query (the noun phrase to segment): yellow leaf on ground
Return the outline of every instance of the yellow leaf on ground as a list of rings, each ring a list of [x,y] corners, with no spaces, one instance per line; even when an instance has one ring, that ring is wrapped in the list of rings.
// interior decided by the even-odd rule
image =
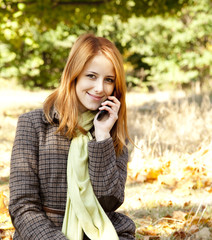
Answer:
[[[159,175],[162,174],[163,170],[161,169],[150,169],[146,176],[146,178],[145,182],[152,182],[156,180],[157,180]]]
[[[5,201],[5,197],[3,191],[0,193],[0,214],[7,212],[7,208],[4,201]]]
[[[144,235],[158,236],[158,235],[160,232],[155,228],[151,225],[150,225],[146,227],[139,227],[137,230],[138,233]]]
[[[173,214],[173,218],[179,220],[184,221],[187,214],[188,213],[186,213],[182,211],[174,211]]]
[[[14,232],[14,227],[11,220],[8,210],[8,209],[5,203],[7,199],[6,195],[2,192],[0,194],[0,239],[5,240],[11,240]]]
[[[210,219],[201,217],[202,218],[198,217],[194,217],[196,218],[192,219],[191,224],[192,222],[192,225],[196,224],[194,225],[199,224],[205,224],[209,223]]]

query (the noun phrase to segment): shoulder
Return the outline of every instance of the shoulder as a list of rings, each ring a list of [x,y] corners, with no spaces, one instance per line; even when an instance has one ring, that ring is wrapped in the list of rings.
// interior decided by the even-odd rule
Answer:
[[[45,118],[44,114],[43,109],[37,109],[33,110],[29,112],[27,112],[19,116],[19,119],[24,119],[28,120],[27,119],[32,121],[35,122],[41,120],[39,121],[44,121],[45,123]]]
[[[18,125],[22,125],[24,124],[25,126],[34,125],[34,127],[37,127],[47,124],[48,122],[45,117],[43,110],[44,109],[37,109],[33,110],[29,112],[23,114],[19,116],[18,123]]]
[[[43,112],[43,109],[41,108],[39,109],[35,109],[31,111],[25,113],[19,116],[21,117],[30,118],[36,116],[42,116]]]
[[[51,136],[51,140],[53,138],[55,133],[57,129],[57,126],[55,125],[50,124],[45,117],[45,115],[43,109],[36,109],[29,112],[23,114],[19,116],[17,127],[16,129],[17,135],[26,136],[32,136],[33,134],[37,134],[33,136],[35,137],[37,136],[40,141],[45,139],[47,136]]]

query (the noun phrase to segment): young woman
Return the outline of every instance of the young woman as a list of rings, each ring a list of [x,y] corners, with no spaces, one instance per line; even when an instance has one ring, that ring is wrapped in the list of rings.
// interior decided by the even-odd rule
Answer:
[[[127,173],[128,152],[125,144],[128,137],[126,118],[126,110],[125,97],[126,89],[123,65],[121,56],[118,50],[109,40],[88,33],[79,37],[72,48],[62,75],[60,86],[46,99],[43,109],[34,110],[19,117],[16,135],[11,158],[10,189],[10,201],[9,210],[15,229],[14,240],[43,240],[48,239],[55,240],[64,239],[79,240],[85,239],[100,240],[134,239],[135,227],[133,221],[126,216],[115,211],[124,201],[124,191]]]

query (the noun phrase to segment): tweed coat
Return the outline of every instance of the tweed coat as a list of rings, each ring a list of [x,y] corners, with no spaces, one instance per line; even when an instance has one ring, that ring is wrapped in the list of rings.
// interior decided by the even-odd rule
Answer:
[[[67,182],[66,174],[68,153],[70,145],[70,140],[56,132],[58,119],[56,114],[52,114],[52,118],[55,123],[54,125],[48,123],[42,109],[37,109],[20,116],[18,122],[11,160],[10,185],[10,197],[9,210],[15,229],[14,240],[44,240],[48,239],[55,240],[67,240],[61,231],[66,204]],[[88,145],[89,163],[89,173],[94,192],[100,203],[113,224],[117,232],[120,239],[124,240],[129,239],[134,239],[135,226],[132,220],[123,214],[114,211],[123,203],[124,197],[124,189],[126,180],[128,155],[127,150],[124,150],[122,155],[116,158],[112,138],[98,142],[94,140],[89,141]],[[85,235],[83,239],[88,239]]]

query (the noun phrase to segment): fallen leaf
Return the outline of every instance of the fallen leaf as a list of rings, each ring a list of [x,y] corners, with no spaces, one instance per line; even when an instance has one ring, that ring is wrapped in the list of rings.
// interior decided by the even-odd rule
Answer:
[[[163,170],[161,169],[150,169],[147,174],[146,177],[145,183],[146,182],[150,182],[150,183],[156,180],[157,180],[159,175],[162,174]]]
[[[192,219],[191,223],[193,224],[191,225],[200,224],[207,224],[210,220],[211,219],[200,217],[202,218],[196,217],[193,219]]]
[[[143,240],[160,240],[160,237],[152,236],[144,236]]]
[[[5,197],[3,191],[0,193],[0,214],[7,212],[7,208],[5,204]]]
[[[187,216],[187,213],[186,213],[182,211],[174,211],[173,214],[173,218],[175,219],[184,221],[186,216]]]
[[[0,239],[5,240],[11,240],[14,232],[14,227],[11,221],[10,215],[9,214],[7,205],[6,206],[5,202],[7,203],[7,196],[2,192],[0,194]]]
[[[183,230],[178,230],[180,231],[176,231],[173,233],[173,237],[174,236],[176,240],[183,240],[187,238],[187,237],[191,235]]]
[[[139,227],[137,230],[138,233],[144,235],[154,236],[158,236],[159,233],[156,228],[155,228],[151,225],[150,225],[146,227]]]
[[[191,201],[186,202],[184,203],[184,207],[186,207],[190,205],[191,203]]]

